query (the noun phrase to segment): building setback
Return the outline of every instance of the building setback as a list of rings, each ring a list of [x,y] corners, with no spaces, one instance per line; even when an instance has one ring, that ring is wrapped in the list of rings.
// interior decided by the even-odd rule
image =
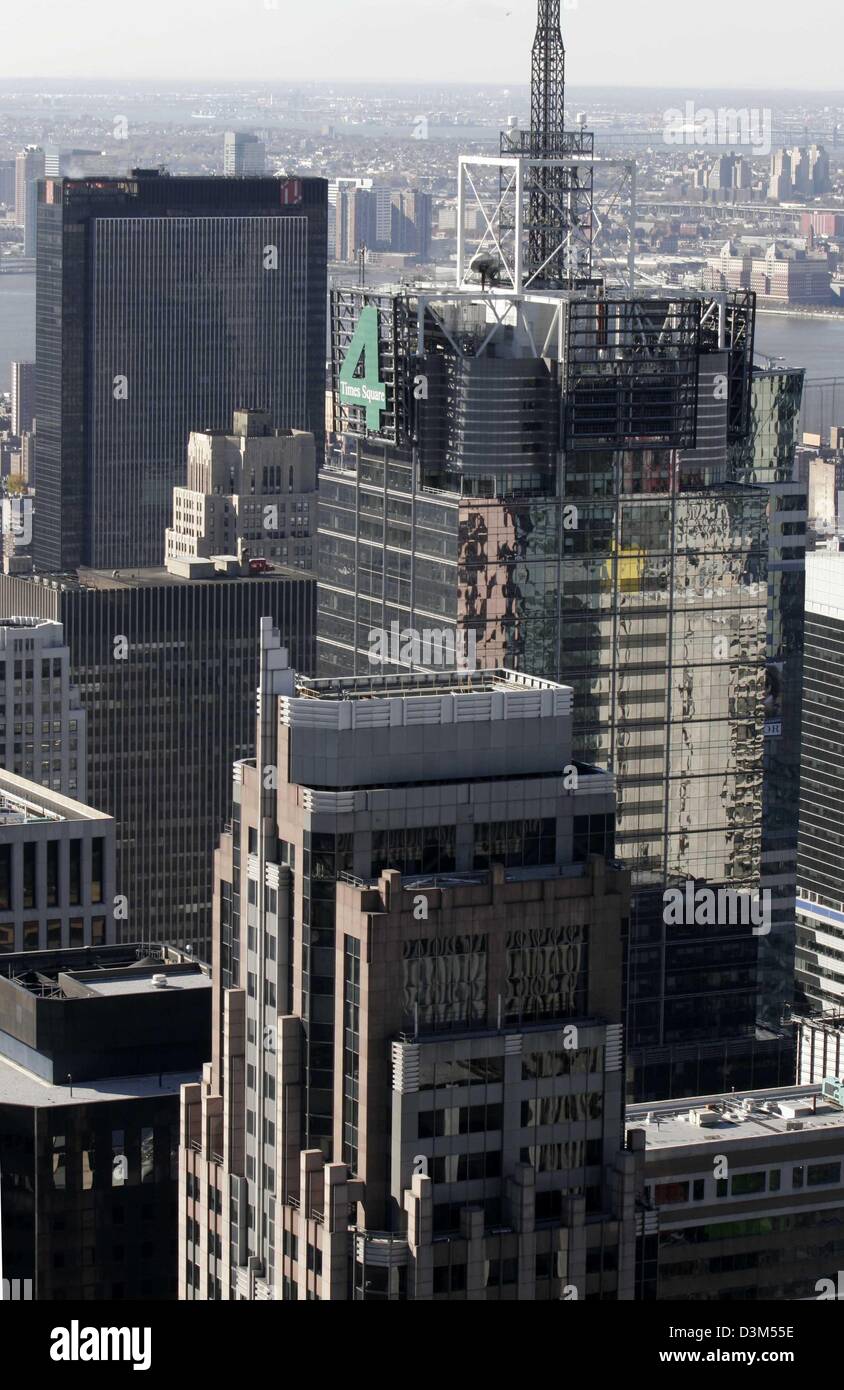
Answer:
[[[184,1298],[335,1300],[632,1298],[638,1160],[621,1142],[624,1089],[622,998],[629,891],[628,876],[612,865],[613,783],[599,768],[567,763],[571,745],[571,691],[507,671],[312,681],[295,678],[276,633],[264,625],[257,762],[235,766],[231,831],[223,835],[216,861],[213,1059],[202,1083],[183,1090],[180,1294]]]
[[[272,617],[304,670],[313,669],[314,581],[306,574],[285,569],[251,577],[180,578],[157,569],[119,575],[85,570],[53,580],[0,576],[0,619],[27,612],[63,625],[71,673],[88,720],[88,800],[116,821],[118,892],[126,897],[128,914],[119,928],[122,940],[177,941],[207,958],[210,931],[213,850],[229,814],[232,760],[254,753],[254,693],[258,669],[257,634],[261,618]]]
[[[45,179],[40,186],[36,299],[37,408],[40,470],[34,558],[36,568],[57,573],[86,565],[109,568],[161,564],[173,488],[185,482],[185,451],[190,431],[228,429],[235,408],[267,410],[274,426],[313,430],[320,448],[324,423],[327,183],[318,179],[172,177],[160,171],[136,170],[129,177],[105,179]]]
[[[3,1272],[16,1296],[41,1300],[172,1300],[176,1298],[179,1086],[197,1075],[209,1044],[210,986],[206,968],[169,947],[150,955],[132,945],[0,956],[0,1148]]]
[[[0,771],[0,953],[111,945],[116,937],[115,826],[111,817],[71,799],[42,788],[11,773]]]

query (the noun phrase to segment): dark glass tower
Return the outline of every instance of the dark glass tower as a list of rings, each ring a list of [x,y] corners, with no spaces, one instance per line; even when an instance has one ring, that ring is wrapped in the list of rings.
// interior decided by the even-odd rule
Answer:
[[[39,187],[36,338],[40,473],[33,553],[37,569],[61,573],[85,565],[107,568],[160,564],[174,487],[184,483],[187,439],[191,431],[228,428],[235,408],[266,410],[274,427],[312,430],[319,450],[324,431],[324,390],[327,184],[317,179],[175,177],[138,169],[130,177],[107,179],[46,179]]]

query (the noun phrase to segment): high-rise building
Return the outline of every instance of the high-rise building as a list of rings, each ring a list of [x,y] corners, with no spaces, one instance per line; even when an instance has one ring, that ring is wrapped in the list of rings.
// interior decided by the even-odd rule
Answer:
[[[45,175],[45,158],[43,149],[36,146],[28,146],[16,156],[15,208],[16,212],[15,221],[24,233],[23,255],[30,258],[36,256],[37,203],[38,205],[37,181]]]
[[[433,202],[431,194],[417,190],[409,190],[392,194],[393,220],[391,247],[394,252],[414,254],[422,263],[430,259],[433,215],[432,210]]]
[[[71,670],[70,654],[61,623],[35,617],[0,617],[0,767],[83,803],[87,794],[87,720]]]
[[[0,969],[4,953],[96,946],[114,943],[120,912],[115,876],[115,827],[112,818],[73,799],[45,789],[8,771],[0,771]]]
[[[211,992],[207,969],[172,948],[149,954],[132,945],[0,955],[0,1132],[3,1275],[9,1282],[3,1297],[42,1300],[174,1300],[177,1295],[176,1217],[180,1085],[197,1078],[209,1045]]]
[[[179,577],[162,568],[117,573],[85,570],[55,579],[0,575],[0,620],[23,612],[62,625],[69,656],[69,678],[77,687],[87,716],[89,801],[116,821],[118,880],[128,906],[119,926],[120,940],[149,940],[190,945],[198,956],[208,957],[211,913],[213,849],[229,816],[231,762],[254,752],[254,691],[258,666],[256,635],[261,618],[271,615],[305,671],[313,668],[314,578],[289,568],[245,577],[225,565],[197,578]],[[22,700],[8,681],[8,702]]]
[[[629,891],[628,877],[612,863],[613,785],[599,768],[571,763],[571,691],[561,686],[503,671],[316,681],[296,679],[274,632],[264,623],[256,760],[235,765],[231,824],[216,858],[213,1061],[205,1082],[183,1091],[180,1295],[187,1298],[336,1300],[632,1298],[640,1159],[621,1142],[624,1097],[622,1000]]]
[[[760,939],[759,1021],[762,1028],[781,1030],[784,1016],[794,1003],[794,938],[801,750],[800,741],[802,699],[807,511],[807,488],[793,477],[805,373],[803,369],[753,368],[749,430],[731,449],[731,476],[736,483],[765,488],[768,494],[768,591],[767,656],[764,729],[761,887],[770,894],[770,932]]]
[[[326,182],[316,179],[170,177],[162,172],[137,170],[126,178],[44,180],[39,211],[36,335],[39,490],[33,555],[37,569],[62,573],[84,565],[109,569],[161,564],[174,487],[185,483],[185,451],[191,431],[227,429],[236,409],[266,410],[273,427],[312,430],[318,452],[323,441],[326,277]]]
[[[13,361],[11,365],[11,416],[12,434],[19,437],[25,432],[32,432],[35,415],[35,393],[36,383],[35,362]]]
[[[690,880],[756,893],[761,875],[770,498],[767,489],[733,481],[730,451],[749,434],[755,306],[748,290],[699,296],[605,284],[592,260],[591,135],[564,131],[559,5],[543,4],[535,52],[532,130],[503,138],[499,171],[461,161],[457,286],[380,295],[360,289],[336,290],[333,298],[334,432],[342,444],[320,477],[318,674],[337,677],[406,670],[412,658],[383,663],[382,633],[446,629],[471,635],[480,666],[509,667],[573,686],[575,756],[610,767],[618,780],[617,853],[634,872],[629,1026],[636,1091],[642,1095],[690,1094],[753,1079],[757,1085],[781,1080],[779,1052],[757,1047],[758,937],[728,924],[679,930],[664,920],[665,887]],[[495,250],[485,229],[473,244],[463,231],[466,205],[486,188]]]
[[[15,212],[16,208],[16,161],[12,159],[0,160],[0,205]]]
[[[194,433],[189,440],[187,487],[173,489],[173,524],[166,534],[165,565],[173,573],[194,573],[200,565],[212,570],[211,557],[232,557],[242,565],[276,564],[311,570],[313,557],[312,521],[316,521],[316,461],[313,435],[307,432],[273,429],[265,412],[236,411],[230,432]]]
[[[264,144],[255,133],[230,131],[224,135],[224,177],[260,176],[266,173],[266,150]]]
[[[805,1011],[818,1014],[841,1014],[844,1010],[844,833],[841,828],[844,817],[844,628],[844,551],[817,551],[806,556],[806,603],[797,913],[797,981]]]

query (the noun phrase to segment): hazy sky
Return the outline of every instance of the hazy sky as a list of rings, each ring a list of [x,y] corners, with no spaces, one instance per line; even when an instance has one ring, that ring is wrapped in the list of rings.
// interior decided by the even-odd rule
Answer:
[[[297,81],[309,79],[416,80],[515,83],[529,80],[528,56],[535,23],[536,0],[5,0],[0,75],[4,77],[141,78]],[[662,0],[563,0],[562,15],[573,85],[634,85],[842,89],[843,0]]]

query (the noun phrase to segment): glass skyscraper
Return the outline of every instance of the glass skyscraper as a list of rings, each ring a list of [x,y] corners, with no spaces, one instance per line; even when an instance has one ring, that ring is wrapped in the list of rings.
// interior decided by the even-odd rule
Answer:
[[[324,432],[324,392],[327,184],[317,179],[171,177],[159,171],[137,170],[123,179],[44,179],[39,191],[36,330],[39,493],[33,552],[36,569],[64,572],[85,564],[106,569],[160,564],[174,487],[184,483],[187,440],[191,431],[227,429],[235,409],[266,410],[272,426],[313,431],[320,450]]]

